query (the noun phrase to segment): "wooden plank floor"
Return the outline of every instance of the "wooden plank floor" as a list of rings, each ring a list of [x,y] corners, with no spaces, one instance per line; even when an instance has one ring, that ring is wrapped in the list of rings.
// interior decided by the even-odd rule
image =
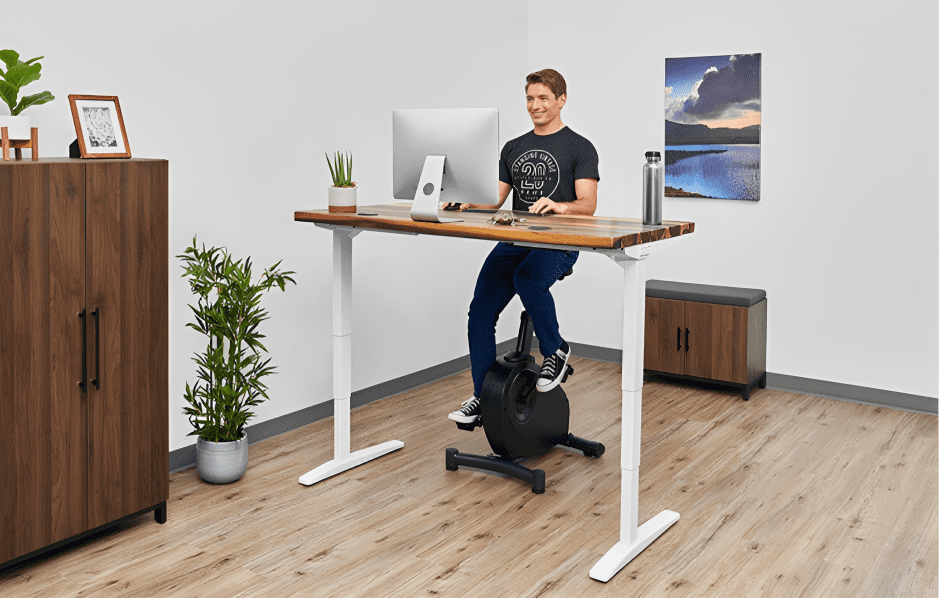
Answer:
[[[445,416],[471,392],[469,371],[352,411],[352,450],[391,439],[403,440],[404,449],[313,486],[301,486],[296,478],[332,457],[332,418],[251,446],[249,471],[239,482],[221,487],[203,483],[192,468],[171,476],[167,523],[161,526],[149,515],[0,575],[0,595],[21,597],[288,596],[396,597],[465,596],[492,598],[614,596],[928,597],[937,595],[937,417],[767,389],[757,391],[748,403],[729,390],[648,379],[645,385],[639,509],[640,524],[664,508],[680,512],[681,519],[606,585],[588,578],[588,570],[619,537],[620,365],[574,358],[576,373],[565,386],[572,402],[571,432],[606,444],[606,455],[595,460],[561,448],[531,463],[547,472],[547,492],[538,496],[517,480],[475,470],[445,471],[444,448],[452,446],[466,452],[489,453],[483,431],[460,432]]]

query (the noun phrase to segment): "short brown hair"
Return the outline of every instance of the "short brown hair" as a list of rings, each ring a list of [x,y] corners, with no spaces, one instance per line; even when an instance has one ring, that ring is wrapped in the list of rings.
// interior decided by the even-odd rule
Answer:
[[[529,74],[526,78],[526,83],[525,90],[527,94],[529,84],[538,83],[546,85],[554,94],[556,99],[563,95],[566,95],[566,83],[562,75],[555,70],[551,69],[545,69]]]

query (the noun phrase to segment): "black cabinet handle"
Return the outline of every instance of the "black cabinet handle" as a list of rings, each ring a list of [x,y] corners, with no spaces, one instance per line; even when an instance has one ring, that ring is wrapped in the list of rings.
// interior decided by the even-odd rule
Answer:
[[[685,344],[685,349],[686,353],[689,350],[690,346],[690,331],[687,327],[686,329]]]
[[[100,308],[96,308],[91,312],[95,319],[95,378],[91,381],[95,386],[96,390],[100,390],[99,382],[100,376],[99,372],[100,354],[100,335],[99,330]]]
[[[86,357],[86,330],[85,309],[83,309],[78,313],[78,317],[81,318],[82,329],[81,338],[82,339],[81,346],[81,380],[78,384],[81,389],[83,394],[87,392],[87,380]]]
[[[680,351],[681,349],[681,330],[680,326],[677,330],[677,350]]]

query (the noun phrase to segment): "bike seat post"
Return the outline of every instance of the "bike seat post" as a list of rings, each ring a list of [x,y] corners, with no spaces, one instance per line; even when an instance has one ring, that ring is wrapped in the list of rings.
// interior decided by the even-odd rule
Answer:
[[[515,349],[514,351],[507,352],[504,356],[505,361],[510,362],[517,362],[530,360],[530,356],[533,332],[533,326],[531,320],[528,316],[527,312],[523,310],[521,314],[521,321]]]

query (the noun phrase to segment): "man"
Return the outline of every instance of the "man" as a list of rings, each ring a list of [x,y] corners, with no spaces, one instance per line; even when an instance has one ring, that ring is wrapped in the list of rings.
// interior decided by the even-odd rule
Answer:
[[[528,75],[525,88],[528,111],[534,125],[533,130],[506,143],[501,153],[499,189],[500,207],[514,188],[514,210],[525,210],[537,214],[593,215],[596,209],[599,176],[597,151],[590,142],[564,125],[561,119],[561,110],[567,101],[565,80],[556,70],[546,69]],[[449,414],[449,418],[460,423],[474,423],[480,415],[480,394],[487,371],[496,360],[495,325],[498,317],[513,297],[518,294],[533,323],[544,360],[536,386],[539,392],[549,391],[559,384],[571,354],[570,348],[560,335],[554,302],[549,289],[577,260],[579,252],[529,248],[499,242],[486,259],[479,275],[469,313],[468,335],[474,393],[459,409]],[[460,204],[461,210],[488,206]]]

